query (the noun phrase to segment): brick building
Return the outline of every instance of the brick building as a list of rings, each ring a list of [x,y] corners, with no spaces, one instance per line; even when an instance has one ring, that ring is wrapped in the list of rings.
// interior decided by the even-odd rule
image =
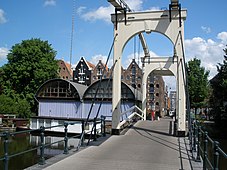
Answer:
[[[69,63],[68,63],[63,60],[58,60],[57,65],[58,63],[59,69],[59,74],[60,78],[67,80],[72,80],[72,77],[73,73]]]
[[[73,81],[78,83],[87,85],[88,86],[96,81],[100,80],[101,76],[103,76],[102,79],[108,78],[110,77],[112,72],[112,67],[110,70],[100,59],[96,66],[93,64],[86,61],[84,57],[82,57],[79,62],[78,62],[74,71],[73,72]],[[166,104],[166,95],[165,84],[163,79],[162,76],[153,76],[151,73],[147,81],[147,114],[151,114],[151,111],[154,110],[156,114],[160,116],[164,116],[164,109],[165,111],[167,107]],[[122,66],[122,73],[121,80],[127,84],[138,90],[142,93],[142,70],[139,66],[134,59],[133,59],[129,66],[125,70]]]

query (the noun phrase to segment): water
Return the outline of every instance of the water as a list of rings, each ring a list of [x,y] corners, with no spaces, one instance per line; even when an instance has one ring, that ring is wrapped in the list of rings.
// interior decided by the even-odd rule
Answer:
[[[16,135],[12,137],[10,137],[9,142],[9,155],[33,148],[36,148],[39,144],[40,146],[40,137],[36,136],[33,136],[29,134],[25,135],[24,133],[23,135],[19,134],[21,135]],[[16,156],[9,159],[9,170],[20,170],[31,166],[37,163],[38,163],[40,155],[40,149],[36,149],[32,151],[21,155],[20,156]],[[45,159],[47,159],[59,154],[62,154],[64,149],[64,142],[61,142],[50,146],[44,151],[45,155]],[[63,137],[45,137],[45,143],[48,144],[53,142],[58,141],[63,139]],[[4,154],[4,139],[0,137],[0,158],[5,155]],[[69,141],[69,145],[72,149],[72,147],[76,147],[78,143],[78,139],[70,139]],[[0,170],[4,169],[4,165],[3,161],[0,161]]]

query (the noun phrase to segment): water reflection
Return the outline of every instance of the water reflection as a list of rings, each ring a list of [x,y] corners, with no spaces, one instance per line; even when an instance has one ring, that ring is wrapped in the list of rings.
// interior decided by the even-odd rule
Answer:
[[[29,134],[19,134],[21,135],[16,135],[12,137],[10,137],[9,142],[9,155],[10,155],[27,150],[33,148],[35,148],[41,144],[40,137],[38,136],[33,136]],[[9,170],[20,170],[26,168],[35,164],[38,163],[40,154],[40,149],[35,149],[35,150],[19,156],[13,157],[9,159]],[[63,152],[64,146],[64,142],[62,141],[63,142],[56,143],[47,147],[44,151],[45,156],[45,160],[56,155],[64,153]],[[48,144],[59,141],[65,139],[62,137],[52,137],[49,136],[45,137],[45,144]],[[78,143],[78,139],[71,139],[68,141],[70,149],[71,148],[75,148],[76,147]],[[4,156],[4,140],[2,137],[0,140],[0,158]],[[4,169],[4,165],[3,161],[0,161],[0,169]]]

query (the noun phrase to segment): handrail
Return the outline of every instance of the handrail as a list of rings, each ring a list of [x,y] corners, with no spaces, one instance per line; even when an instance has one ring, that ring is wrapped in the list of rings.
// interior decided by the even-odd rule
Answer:
[[[195,159],[197,162],[201,161],[201,157],[203,161],[203,169],[211,168],[212,169],[219,170],[219,164],[220,156],[222,156],[227,162],[227,153],[226,153],[220,148],[219,143],[218,141],[214,140],[209,136],[207,131],[203,129],[202,128],[198,123],[197,121],[194,121],[192,125],[191,127],[190,125],[190,130],[192,133],[192,141],[190,141],[191,147],[193,149],[191,150],[196,152],[197,156]],[[212,161],[208,155],[208,146],[209,142],[212,146],[212,155],[213,158]]]
[[[129,112],[133,110],[137,110],[136,109],[143,114],[141,115],[143,116],[144,113],[143,112],[138,106],[135,105],[133,106],[127,110],[121,113],[121,117],[122,116]],[[142,117],[142,118],[143,118],[144,117]]]
[[[68,154],[68,140],[73,138],[77,138],[80,137],[79,140],[78,144],[76,148],[76,151],[78,151],[83,144],[85,134],[88,134],[93,132],[91,131],[85,131],[85,127],[84,120],[81,120],[82,130],[81,134],[68,137],[68,125],[73,125],[78,123],[78,121],[74,122],[65,121],[64,124],[55,125],[55,126],[44,127],[42,126],[38,129],[34,129],[21,131],[15,132],[6,132],[0,133],[0,137],[3,137],[4,139],[4,156],[0,157],[0,161],[4,161],[4,170],[8,170],[9,159],[13,157],[17,156],[30,152],[34,150],[40,149],[40,157],[39,164],[43,165],[44,163],[45,165],[44,150],[47,146],[50,146],[57,143],[65,141],[64,142],[64,154]],[[41,144],[36,147],[29,149],[16,153],[9,155],[8,151],[9,145],[9,137],[20,134],[34,132],[36,131],[40,131],[41,143]],[[65,138],[51,143],[46,144],[44,141],[44,134],[46,129],[54,128],[55,127],[63,127],[65,132]],[[102,122],[106,120],[104,119],[98,119],[100,118],[93,120],[93,124],[94,122],[96,125],[101,123],[105,125],[106,124]],[[98,129],[96,129],[94,136],[95,140],[97,138],[96,135]],[[105,130],[103,131],[102,129],[102,133],[104,132],[105,134]]]
[[[134,116],[138,116],[142,119],[144,119],[143,113],[144,114],[142,110],[138,107],[135,105],[134,106],[125,111],[121,113],[121,116],[125,115],[129,112],[134,111],[134,112],[131,114],[125,119],[119,123],[119,127],[123,126],[126,122],[130,121]],[[137,110],[142,113],[141,115],[136,112],[135,111],[136,110]]]

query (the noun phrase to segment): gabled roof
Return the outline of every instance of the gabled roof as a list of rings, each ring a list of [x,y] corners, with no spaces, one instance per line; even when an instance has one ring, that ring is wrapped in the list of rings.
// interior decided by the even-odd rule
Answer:
[[[64,62],[71,76],[72,76],[73,72],[69,63],[65,62]]]
[[[140,69],[141,71],[141,69],[135,60],[136,59],[132,59],[131,63],[129,65],[126,70],[129,70],[133,63],[135,63],[136,67]]]
[[[94,69],[95,67],[95,65],[85,60],[85,61],[89,67],[89,68]]]
[[[64,62],[62,63],[66,66],[65,67],[70,75],[71,77],[73,75],[73,71],[70,66],[70,64],[66,62],[62,59],[61,59],[57,61],[60,62]]]
[[[85,57],[82,56],[78,62],[77,61],[76,68],[77,66],[82,59],[88,67],[90,69],[88,70],[93,70],[95,67],[95,65],[87,61],[86,61]]]
[[[99,60],[99,61],[96,66],[95,68],[97,68],[99,64],[102,64],[103,68],[104,66],[105,71],[108,71],[108,66],[101,61],[103,60]]]

